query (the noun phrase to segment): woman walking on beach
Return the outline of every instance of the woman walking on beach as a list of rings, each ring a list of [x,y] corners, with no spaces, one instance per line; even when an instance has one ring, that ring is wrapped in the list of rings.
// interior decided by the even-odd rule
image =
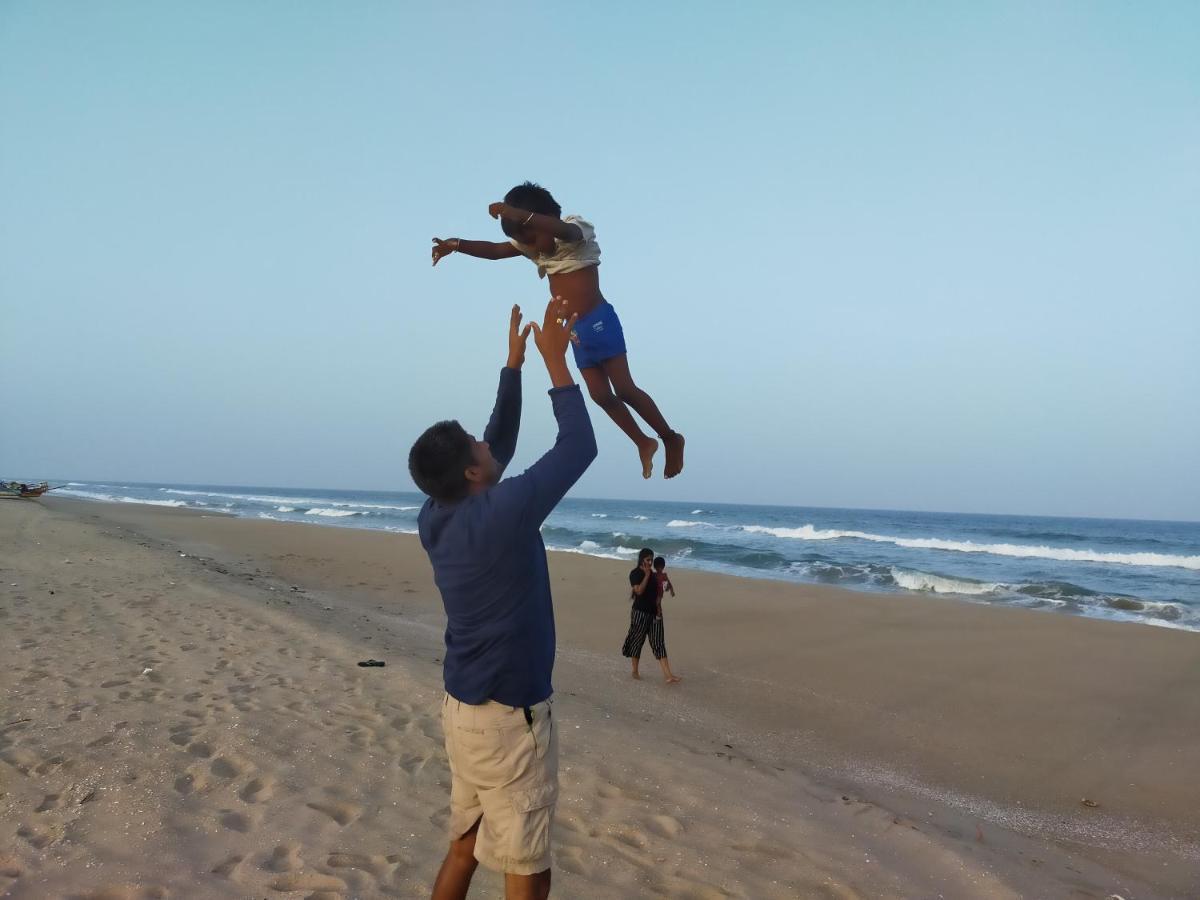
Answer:
[[[682,679],[671,672],[667,655],[661,605],[662,587],[653,567],[654,553],[652,549],[644,548],[639,553],[637,567],[630,571],[631,598],[632,602],[630,627],[622,649],[622,654],[632,660],[632,678],[640,680],[639,667],[641,650],[648,636],[654,656],[660,663],[667,684],[679,683]]]

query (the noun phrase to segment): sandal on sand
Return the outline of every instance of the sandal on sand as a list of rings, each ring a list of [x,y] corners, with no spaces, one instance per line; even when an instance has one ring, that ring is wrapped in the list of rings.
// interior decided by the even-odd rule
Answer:
[[[387,664],[385,662],[373,659],[369,659],[365,661],[361,661],[356,664],[360,667],[383,667]]]

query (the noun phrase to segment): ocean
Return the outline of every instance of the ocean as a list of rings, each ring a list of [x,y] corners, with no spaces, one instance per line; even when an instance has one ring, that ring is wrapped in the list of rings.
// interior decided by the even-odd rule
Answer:
[[[895,594],[938,593],[971,602],[1007,605],[1200,631],[1200,523],[894,511],[571,498],[563,502],[545,523],[542,534],[548,548],[632,562],[643,545],[668,558],[670,569],[694,569]],[[422,496],[412,493],[201,485],[71,482],[55,494],[96,501],[142,503],[271,520],[414,533]]]

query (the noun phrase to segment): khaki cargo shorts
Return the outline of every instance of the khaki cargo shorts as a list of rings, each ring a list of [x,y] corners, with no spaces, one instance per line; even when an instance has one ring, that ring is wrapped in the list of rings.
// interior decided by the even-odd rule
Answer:
[[[460,702],[447,694],[443,702],[443,727],[452,780],[449,824],[450,840],[458,840],[479,821],[473,856],[488,868],[505,873],[532,875],[551,868],[550,828],[558,793],[558,736],[552,720],[552,698],[529,708],[533,722],[527,722],[525,709],[488,702],[477,706]]]

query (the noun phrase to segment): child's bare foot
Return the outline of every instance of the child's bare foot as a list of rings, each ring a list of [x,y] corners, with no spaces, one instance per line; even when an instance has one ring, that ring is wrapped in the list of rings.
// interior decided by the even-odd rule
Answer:
[[[633,679],[638,680],[642,679],[640,675],[637,671],[633,671],[631,674]]]
[[[664,472],[664,477],[669,479],[674,477],[682,472],[684,465],[684,452],[685,440],[683,436],[676,432],[672,432],[662,437],[665,445],[666,461]]]
[[[671,675],[666,678],[666,684],[673,684],[678,683],[682,681],[682,677],[675,675]]]
[[[651,438],[647,438],[646,442],[639,445],[638,451],[642,466],[643,479],[649,479],[653,471],[653,458],[659,448],[659,442]]]

